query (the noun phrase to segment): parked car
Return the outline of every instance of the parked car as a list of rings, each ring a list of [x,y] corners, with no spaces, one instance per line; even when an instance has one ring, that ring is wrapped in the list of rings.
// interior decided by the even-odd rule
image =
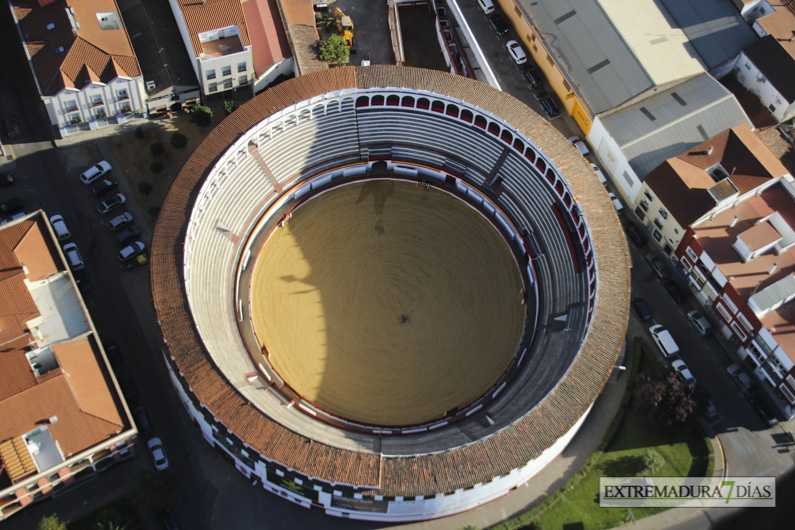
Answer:
[[[139,396],[137,387],[132,377],[126,373],[122,373],[118,378],[119,385],[124,396],[129,404],[137,403]]]
[[[143,405],[139,405],[132,410],[133,417],[138,428],[139,433],[143,434],[147,434],[151,432],[151,425]]]
[[[102,196],[111,190],[117,187],[117,181],[112,178],[104,178],[92,186],[91,190],[94,195],[98,197]]]
[[[141,230],[135,225],[131,225],[116,236],[116,240],[120,245],[124,245],[133,240],[137,238],[141,235]]]
[[[733,364],[728,366],[726,370],[729,375],[744,395],[748,396],[756,392],[752,381],[749,375],[737,364]]]
[[[636,297],[632,299],[632,305],[635,311],[638,316],[642,321],[646,321],[651,320],[652,316],[651,310],[645,301],[642,297]]]
[[[547,94],[542,92],[536,93],[536,97],[540,104],[549,118],[553,118],[559,116],[559,110],[554,100],[551,96]]]
[[[685,381],[690,387],[695,386],[696,381],[691,372],[683,360],[679,359],[675,359],[671,364],[674,369]]]
[[[131,259],[144,252],[145,248],[145,244],[140,241],[136,241],[131,244],[121,249],[118,255],[118,257],[121,262],[125,262]]]
[[[66,257],[68,263],[70,267],[73,271],[78,271],[84,268],[85,266],[83,259],[79,250],[75,243],[68,243],[63,246],[63,251]]]
[[[504,35],[509,31],[510,27],[507,22],[505,18],[499,13],[492,13],[488,18],[490,24],[494,30],[497,35]]]
[[[111,365],[115,367],[121,366],[123,363],[123,358],[118,347],[117,343],[114,341],[108,341],[103,343],[103,347],[107,357]]]
[[[20,211],[24,208],[24,204],[22,200],[18,198],[13,198],[0,204],[0,215],[7,216],[15,213]]]
[[[523,68],[523,74],[532,88],[537,90],[541,88],[542,82],[542,78],[537,69],[530,65],[528,65]]]
[[[635,244],[639,248],[643,247],[647,244],[647,240],[642,231],[638,226],[633,223],[631,223],[626,226],[626,232],[629,237]]]
[[[4,122],[5,126],[9,139],[13,139],[18,137],[22,135],[21,129],[19,123],[17,116],[12,114],[4,117]]]
[[[9,186],[13,185],[14,181],[14,175],[10,173],[0,173],[0,186]]]
[[[603,172],[599,166],[593,163],[590,164],[596,174],[599,180],[602,184],[603,186],[607,187],[607,181],[606,177]]]
[[[59,213],[50,217],[50,222],[52,226],[56,236],[60,240],[66,240],[70,239],[71,235],[67,227],[66,226],[62,216]]]
[[[710,323],[706,319],[698,310],[692,310],[687,313],[687,318],[689,323],[695,328],[699,335],[704,336],[712,334],[712,328]]]
[[[670,274],[666,265],[664,261],[660,257],[653,254],[648,254],[644,257],[648,263],[657,276],[661,279],[669,279]]]
[[[489,14],[495,11],[493,0],[477,0],[478,5],[485,14]]]
[[[716,408],[714,404],[711,400],[708,400],[705,405],[704,410],[704,412],[708,418],[714,418],[716,417],[718,413]]]
[[[179,527],[174,517],[170,506],[167,506],[163,511],[158,517],[158,519],[166,530],[179,530]]]
[[[114,232],[118,231],[132,223],[133,217],[131,213],[126,212],[111,219],[106,225],[108,229]]]
[[[661,325],[657,324],[650,327],[649,331],[653,340],[657,345],[665,357],[673,357],[679,353],[679,348],[668,330]]]
[[[608,192],[608,195],[614,208],[618,214],[621,214],[624,208],[623,204],[621,202],[612,192]]]
[[[672,280],[668,280],[664,282],[664,287],[673,300],[678,304],[684,303],[686,299],[686,295],[684,291]]]
[[[118,193],[114,195],[103,201],[97,206],[97,210],[100,214],[104,215],[108,213],[114,209],[126,203],[126,198],[122,193]]]
[[[590,153],[589,149],[586,143],[582,140],[576,136],[568,137],[568,141],[580,152],[583,157],[587,157]]]
[[[506,44],[509,54],[516,64],[523,64],[527,62],[527,56],[521,45],[515,40],[509,40]]]
[[[167,457],[160,438],[156,437],[150,439],[147,443],[150,455],[156,470],[161,471],[167,469],[169,464]]]
[[[109,163],[103,160],[91,167],[86,170],[80,175],[80,180],[84,183],[82,184],[88,185],[94,182],[100,178],[112,169]]]

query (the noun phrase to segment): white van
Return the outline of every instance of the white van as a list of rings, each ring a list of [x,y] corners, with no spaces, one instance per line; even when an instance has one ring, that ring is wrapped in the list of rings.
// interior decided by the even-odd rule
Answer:
[[[489,14],[494,12],[495,8],[492,0],[477,0],[477,2],[480,7],[485,14]]]
[[[659,348],[665,357],[672,357],[678,354],[679,350],[678,346],[672,337],[669,331],[665,329],[662,325],[657,324],[650,327],[649,330],[652,338]]]
[[[71,235],[61,215],[54,215],[50,218],[50,222],[57,237],[61,241],[70,239]]]

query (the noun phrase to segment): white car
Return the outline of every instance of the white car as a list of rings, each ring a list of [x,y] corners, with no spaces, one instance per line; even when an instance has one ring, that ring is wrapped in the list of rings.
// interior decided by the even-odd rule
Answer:
[[[576,136],[568,137],[568,141],[580,152],[583,157],[587,157],[590,153],[587,144],[582,140]]]
[[[685,362],[680,359],[675,359],[671,364],[674,369],[685,381],[689,386],[693,386],[697,383],[695,379],[685,363]]]
[[[607,181],[606,177],[601,169],[596,164],[592,163],[590,165],[596,174],[602,185],[606,187],[607,185]]]
[[[58,214],[50,217],[50,222],[56,235],[59,240],[68,240],[71,236],[70,232],[66,226],[62,216]]]
[[[167,469],[169,464],[167,457],[160,438],[156,437],[148,440],[147,447],[156,470],[161,471]]]
[[[73,271],[77,271],[84,268],[84,262],[80,252],[76,244],[74,243],[68,243],[63,246],[63,251],[66,257],[70,267]]]
[[[103,160],[91,167],[85,171],[80,175],[80,179],[85,185],[89,185],[104,175],[112,169],[109,163]]]
[[[649,330],[652,338],[659,348],[665,357],[672,357],[679,353],[679,348],[668,330],[661,325],[655,324],[650,327]]]
[[[513,60],[518,64],[522,64],[527,62],[527,56],[522,47],[516,40],[511,40],[506,43],[506,46]]]
[[[118,255],[120,261],[125,262],[138,255],[142,253],[145,249],[145,244],[140,241],[136,241],[131,244],[121,249]]]
[[[623,205],[619,199],[611,192],[609,192],[608,195],[616,211],[620,214],[623,210],[624,209]]]

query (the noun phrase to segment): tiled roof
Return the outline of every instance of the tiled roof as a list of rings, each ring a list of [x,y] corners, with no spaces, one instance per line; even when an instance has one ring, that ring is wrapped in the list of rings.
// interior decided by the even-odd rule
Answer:
[[[748,248],[750,252],[754,252],[763,248],[781,239],[781,234],[768,221],[759,223],[739,234],[738,238],[744,242]]]
[[[314,11],[311,0],[280,0],[282,4],[285,15],[290,24],[294,24],[312,26],[315,24],[315,18]]]
[[[744,124],[727,130],[694,147],[675,158],[668,159],[647,175],[644,179],[681,226],[688,226],[709,211],[716,203],[707,190],[717,182],[705,171],[719,163],[729,175],[729,179],[741,195],[775,178],[788,174],[787,170],[748,126]]]
[[[785,99],[790,105],[795,99],[795,58],[773,35],[766,35],[744,50],[744,52],[770,83]]]
[[[767,34],[773,36],[787,53],[795,59],[795,39],[792,38],[795,30],[795,14],[791,9],[795,9],[790,1],[790,8],[780,6],[772,13],[760,18],[755,21]]]
[[[242,6],[252,44],[252,49],[254,68],[258,75],[264,73],[274,62],[278,62],[291,55],[287,38],[275,0],[250,0],[242,2]]]
[[[179,6],[184,18],[195,54],[198,58],[202,53],[202,47],[199,38],[200,33],[230,26],[236,26],[243,46],[247,46],[251,44],[244,14],[240,0],[176,0]]]
[[[510,472],[538,457],[581,418],[602,390],[625,337],[630,286],[628,249],[615,213],[589,168],[555,128],[513,97],[476,81],[441,72],[402,67],[372,66],[363,68],[339,68],[298,77],[260,94],[236,111],[209,134],[179,173],[161,210],[152,246],[151,277],[154,303],[165,342],[188,389],[199,399],[215,418],[268,459],[276,461],[303,474],[329,482],[378,487],[382,495],[428,495],[470,486]],[[601,274],[592,326],[573,365],[554,390],[532,410],[511,425],[479,441],[441,453],[415,457],[396,457],[340,449],[306,438],[283,427],[252,406],[226,380],[209,357],[192,322],[182,277],[182,242],[197,189],[220,154],[244,132],[274,112],[311,97],[346,88],[403,87],[428,90],[467,101],[510,122],[534,141],[566,176],[587,217],[599,268],[610,272]]]
[[[320,37],[316,27],[314,11],[310,0],[277,0],[284,23],[287,29],[287,36],[296,64],[299,75],[326,70],[328,66],[325,62],[318,59],[314,46]]]
[[[27,322],[41,315],[24,280],[38,280],[64,268],[63,263],[57,264],[58,254],[45,255],[58,250],[41,213],[34,220],[26,220],[0,228],[0,263],[3,273],[0,277],[0,342],[3,346],[0,362],[0,442],[18,437],[34,429],[53,416],[58,416],[58,422],[47,426],[65,454],[78,453],[119,433],[125,428],[120,400],[114,396],[110,379],[101,356],[92,339],[84,338],[68,343],[52,344],[59,366],[37,377],[25,354],[36,346],[36,337],[28,331]],[[28,271],[27,277],[21,263],[23,258]]]
[[[81,89],[87,81],[107,83],[118,77],[134,77],[142,75],[129,38],[123,23],[115,0],[58,0],[40,8],[38,3],[25,0],[10,0],[27,45],[43,95],[54,95],[65,87]],[[101,29],[97,13],[114,13],[118,15],[120,29]],[[68,7],[72,9],[79,29],[74,31],[67,12]],[[47,30],[49,24],[54,24],[54,28]],[[58,52],[59,47],[63,48],[63,52]]]

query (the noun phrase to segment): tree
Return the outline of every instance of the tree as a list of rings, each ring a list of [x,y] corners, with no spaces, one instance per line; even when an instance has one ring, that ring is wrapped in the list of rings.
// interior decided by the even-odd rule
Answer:
[[[167,471],[163,471],[153,472],[149,471],[138,475],[133,493],[133,499],[136,504],[148,506],[158,512],[162,511],[171,504],[179,487],[179,481],[173,474]]]
[[[331,35],[327,41],[318,41],[319,55],[320,60],[330,63],[337,66],[343,66],[347,63],[350,53],[350,49],[345,46],[345,41],[342,36],[335,34]]]
[[[52,515],[43,517],[36,526],[36,530],[67,530],[67,524],[68,522],[60,520],[57,514],[52,514]]]
[[[642,460],[645,471],[650,475],[656,475],[662,468],[666,462],[664,458],[660,453],[653,449],[648,449],[642,456]]]
[[[163,154],[165,151],[163,144],[161,142],[157,142],[150,145],[150,152],[153,157],[157,157]]]
[[[134,135],[137,139],[141,140],[145,139],[145,133],[142,126],[139,125],[134,131]]]
[[[142,197],[146,197],[153,191],[153,187],[150,183],[146,182],[140,182],[138,185],[138,191],[144,196]]]
[[[224,103],[224,111],[227,116],[231,114],[236,108],[237,107],[234,101],[235,100],[225,100]]]
[[[190,122],[196,124],[201,127],[205,127],[210,125],[212,121],[213,113],[211,109],[207,106],[200,103],[196,103],[190,113]]]
[[[183,134],[178,132],[174,132],[170,138],[170,143],[173,148],[179,150],[183,149],[187,146],[188,140],[187,136]]]
[[[152,173],[159,173],[163,171],[164,167],[164,163],[160,160],[156,160],[150,164],[150,169]]]
[[[646,414],[651,420],[661,426],[666,427],[683,424],[703,408],[706,397],[702,390],[690,387],[675,371],[668,369],[664,370],[660,369],[649,373],[642,373],[638,375],[634,384],[633,395],[635,402],[635,409]]]

